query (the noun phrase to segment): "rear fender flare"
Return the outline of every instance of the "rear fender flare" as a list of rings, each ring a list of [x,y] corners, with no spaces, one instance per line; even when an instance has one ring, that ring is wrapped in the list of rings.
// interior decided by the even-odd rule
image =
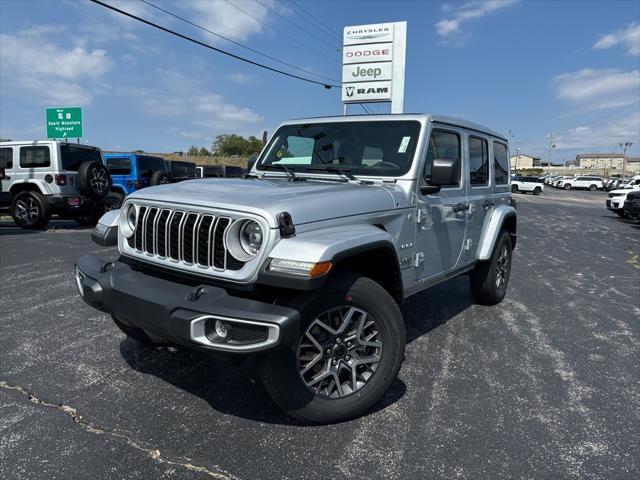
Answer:
[[[501,205],[494,209],[482,235],[477,250],[477,258],[480,260],[489,260],[493,252],[496,241],[507,223],[514,225],[511,232],[512,237],[512,242],[515,246],[516,228],[515,229],[516,211],[512,206],[505,205]]]

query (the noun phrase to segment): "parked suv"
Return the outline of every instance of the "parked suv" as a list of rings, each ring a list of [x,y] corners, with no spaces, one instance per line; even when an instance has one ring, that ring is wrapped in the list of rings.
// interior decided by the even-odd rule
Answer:
[[[632,192],[640,191],[640,175],[636,175],[626,184],[622,188],[610,191],[605,202],[606,208],[624,218],[626,217],[625,209],[624,208],[627,195]]]
[[[577,176],[563,181],[562,188],[567,190],[574,189],[587,189],[593,191],[597,189],[603,189],[603,181],[602,177],[592,176]]]
[[[634,218],[640,221],[640,190],[636,190],[628,193],[625,200],[624,205],[624,214],[629,218]]]
[[[108,200],[108,208],[113,209],[117,209],[121,207],[125,197],[135,191],[146,187],[169,183],[170,178],[165,160],[160,157],[134,153],[119,153],[112,152],[104,154],[105,162],[112,178],[113,184]]]
[[[177,344],[237,363],[250,356],[257,356],[262,380],[275,402],[291,416],[305,421],[323,423],[345,420],[364,413],[383,396],[396,377],[404,357],[406,335],[400,305],[408,297],[441,282],[463,274],[469,275],[471,292],[478,303],[493,305],[505,298],[516,239],[516,213],[511,195],[507,138],[475,123],[446,117],[413,114],[316,118],[288,122],[280,126],[245,179],[199,180],[147,188],[130,194],[120,211],[107,212],[92,234],[100,245],[118,245],[121,256],[116,262],[88,254],[77,261],[75,273],[80,296],[90,305],[111,315],[116,325],[132,338],[146,344]]]
[[[242,167],[225,165],[196,165],[197,176],[200,178],[239,178],[244,176],[245,172]]]
[[[516,176],[511,178],[512,192],[515,193],[520,192],[525,193],[530,192],[536,195],[538,195],[543,192],[544,186],[543,180],[541,180],[537,177]]]
[[[5,165],[5,177],[2,181],[2,190],[10,192],[12,196],[10,211],[15,223],[22,228],[44,228],[54,213],[64,219],[75,219],[80,225],[95,225],[97,221],[104,211],[104,199],[111,187],[111,178],[103,162],[101,150],[97,147],[53,141],[26,141],[22,142],[0,142],[0,155]]]
[[[198,178],[198,175],[195,164],[191,162],[174,160],[165,160],[170,178],[172,182],[178,182],[194,178]]]

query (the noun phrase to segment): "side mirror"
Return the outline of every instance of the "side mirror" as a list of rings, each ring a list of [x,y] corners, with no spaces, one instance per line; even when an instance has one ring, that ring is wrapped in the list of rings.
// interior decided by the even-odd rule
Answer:
[[[430,181],[429,185],[424,185],[420,187],[420,191],[424,195],[436,193],[440,190],[442,186],[451,186],[459,184],[459,160],[439,159],[434,159],[432,164]]]

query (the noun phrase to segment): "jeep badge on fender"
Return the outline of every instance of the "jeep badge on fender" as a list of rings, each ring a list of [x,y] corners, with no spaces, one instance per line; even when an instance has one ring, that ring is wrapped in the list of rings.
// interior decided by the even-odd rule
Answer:
[[[146,344],[180,345],[236,364],[249,357],[255,357],[263,383],[274,401],[291,416],[308,422],[325,423],[341,421],[361,415],[379,401],[396,378],[404,357],[406,334],[400,306],[406,298],[453,277],[468,274],[472,295],[479,304],[494,305],[506,296],[516,238],[516,212],[511,197],[508,143],[503,135],[474,123],[443,116],[403,114],[304,119],[282,123],[245,178],[205,179],[155,186],[131,193],[119,209],[104,214],[92,235],[100,245],[117,244],[121,256],[115,263],[91,254],[80,258],[75,266],[76,284],[85,303],[111,315],[116,325],[132,339]]]

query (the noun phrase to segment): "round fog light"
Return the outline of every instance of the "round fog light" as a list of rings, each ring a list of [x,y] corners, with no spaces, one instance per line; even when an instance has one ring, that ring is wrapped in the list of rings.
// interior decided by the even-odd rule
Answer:
[[[223,340],[227,338],[227,336],[229,333],[230,326],[226,323],[220,320],[216,320],[215,325],[215,331],[218,337]]]

